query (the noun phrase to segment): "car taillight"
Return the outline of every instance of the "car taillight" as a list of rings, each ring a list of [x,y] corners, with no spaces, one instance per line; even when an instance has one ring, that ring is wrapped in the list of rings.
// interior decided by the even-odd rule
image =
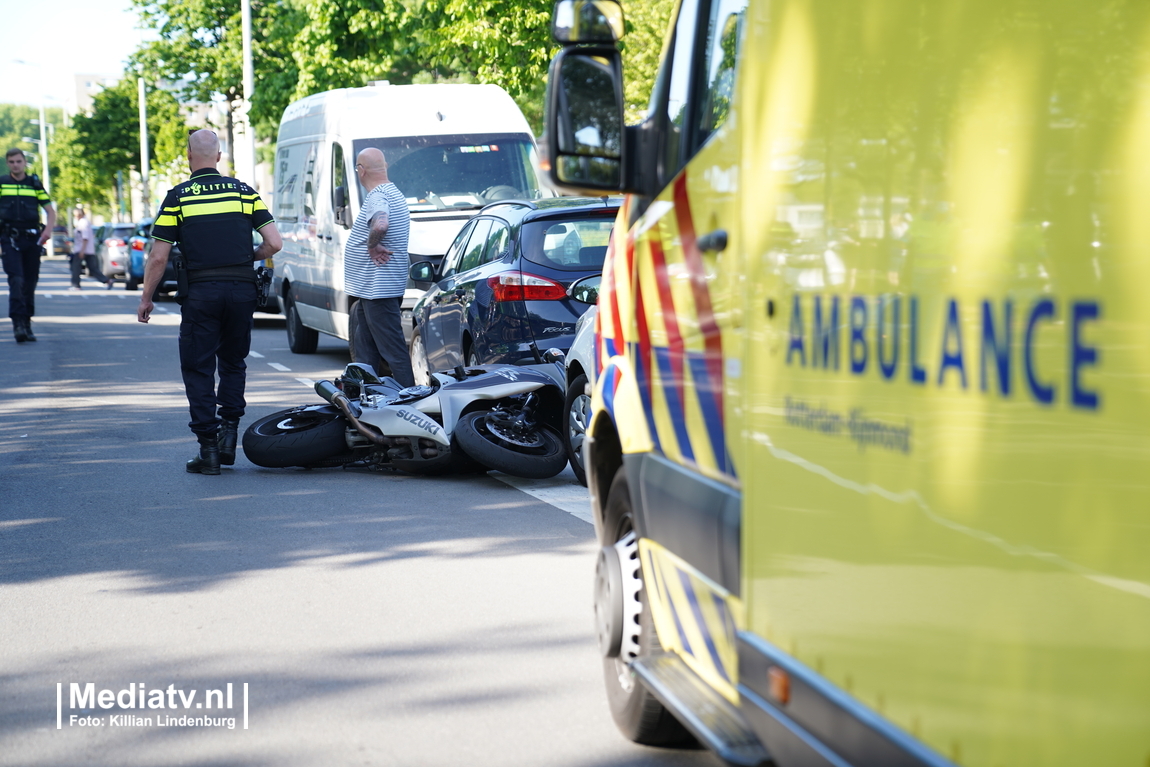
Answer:
[[[551,280],[522,272],[507,272],[488,278],[487,283],[493,290],[494,300],[498,302],[528,300],[558,300],[566,297],[566,291],[563,286]]]
[[[126,243],[121,239],[112,238],[105,241],[105,244],[112,247],[123,247]]]
[[[130,244],[132,250],[141,251],[145,250],[144,242],[141,240],[133,240]]]

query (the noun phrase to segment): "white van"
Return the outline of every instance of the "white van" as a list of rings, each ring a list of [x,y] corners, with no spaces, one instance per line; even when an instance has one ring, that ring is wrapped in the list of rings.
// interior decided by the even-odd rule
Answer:
[[[467,220],[485,204],[501,199],[532,199],[553,194],[542,190],[537,177],[534,135],[511,96],[498,86],[453,84],[392,86],[385,83],[361,88],[334,90],[310,96],[288,105],[280,123],[275,171],[276,186],[273,211],[285,245],[275,260],[275,289],[286,317],[289,346],[294,353],[314,353],[320,332],[349,339],[349,299],[344,290],[343,249],[365,191],[355,181],[354,159],[365,147],[381,148],[389,164],[389,177],[405,195],[411,212],[410,261],[439,260]],[[423,291],[410,282],[403,304],[406,317]]]

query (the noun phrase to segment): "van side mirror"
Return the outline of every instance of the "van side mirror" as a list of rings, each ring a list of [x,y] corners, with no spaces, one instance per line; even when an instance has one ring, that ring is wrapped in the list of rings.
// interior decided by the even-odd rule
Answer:
[[[430,283],[436,281],[435,267],[431,261],[422,261],[411,265],[409,269],[409,278],[415,282]]]
[[[340,186],[335,188],[334,193],[334,216],[336,222],[346,228],[350,228],[350,216],[347,207],[347,190],[345,186]]]
[[[613,43],[621,40],[624,34],[624,18],[622,6],[615,0],[559,0],[555,4],[552,17],[552,33],[555,40],[562,44],[585,43]]]
[[[624,145],[623,88],[620,55],[616,49],[603,47],[589,48],[564,48],[553,60],[549,72],[547,96],[547,135],[551,178],[555,184],[584,192],[619,191],[623,189]]]

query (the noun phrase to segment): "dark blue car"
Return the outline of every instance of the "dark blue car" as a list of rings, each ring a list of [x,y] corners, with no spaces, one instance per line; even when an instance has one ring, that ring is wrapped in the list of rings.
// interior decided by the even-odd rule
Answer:
[[[471,365],[535,361],[532,343],[541,352],[554,347],[566,352],[572,344],[577,318],[596,300],[599,277],[621,198],[557,198],[532,201],[508,201],[489,204],[461,230],[438,267],[427,261],[411,265],[411,277],[418,284],[434,283],[414,308],[410,350],[417,381],[424,381],[429,371],[446,370],[462,364]]]

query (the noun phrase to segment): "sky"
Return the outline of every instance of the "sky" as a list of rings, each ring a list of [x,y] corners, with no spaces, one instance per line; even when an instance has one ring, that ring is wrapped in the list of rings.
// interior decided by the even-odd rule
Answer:
[[[129,0],[4,0],[3,43],[0,61],[0,103],[14,103],[38,106],[43,93],[46,106],[63,106],[74,89],[74,74],[121,75],[127,58],[144,40],[155,39],[155,34],[137,29],[138,16]],[[36,66],[17,64],[13,59],[20,59]]]

